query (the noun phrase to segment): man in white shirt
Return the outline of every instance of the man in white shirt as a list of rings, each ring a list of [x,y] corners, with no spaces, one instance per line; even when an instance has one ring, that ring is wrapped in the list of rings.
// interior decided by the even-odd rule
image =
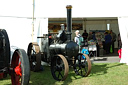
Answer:
[[[80,37],[83,37],[79,34],[79,30],[76,30],[75,32],[76,36],[75,36],[74,40],[79,46],[79,51],[80,53],[81,49],[80,43],[81,45]]]
[[[76,36],[75,36],[74,40],[79,46],[80,40],[79,42],[79,37],[81,37],[80,33],[79,35],[79,30],[76,30],[75,32]]]

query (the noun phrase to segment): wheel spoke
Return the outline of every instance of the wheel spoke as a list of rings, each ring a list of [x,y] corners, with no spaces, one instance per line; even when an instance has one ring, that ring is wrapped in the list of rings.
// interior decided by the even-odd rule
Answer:
[[[32,50],[32,54],[36,54],[36,52],[33,48]]]
[[[54,73],[58,70],[56,69],[58,68],[54,67]]]
[[[59,75],[60,75],[62,79],[63,77],[63,76],[59,70]]]
[[[20,61],[19,66],[21,66],[21,62]]]
[[[59,76],[59,71],[58,74],[57,78],[60,79]]]
[[[84,68],[85,74],[87,74],[87,72],[86,68]]]
[[[20,82],[21,77],[22,76],[18,76],[16,73],[15,75],[15,79],[17,80],[15,80],[17,85],[21,85],[21,82],[20,84],[21,81]]]
[[[82,68],[81,71],[81,76],[83,72],[82,73]]]
[[[78,73],[81,69],[79,66]]]

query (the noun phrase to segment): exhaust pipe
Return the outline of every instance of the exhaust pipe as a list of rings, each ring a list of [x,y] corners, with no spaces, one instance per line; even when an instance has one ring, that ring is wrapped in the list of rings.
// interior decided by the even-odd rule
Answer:
[[[72,29],[72,21],[71,12],[72,6],[70,5],[68,5],[66,6],[67,10],[67,22],[66,20],[67,24],[67,40],[70,41],[71,41],[71,37]]]

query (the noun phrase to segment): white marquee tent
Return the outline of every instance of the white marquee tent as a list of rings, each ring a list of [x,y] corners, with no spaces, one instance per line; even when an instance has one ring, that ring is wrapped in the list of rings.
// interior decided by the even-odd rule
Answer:
[[[121,35],[123,46],[122,53],[122,57],[121,62],[123,63],[127,63],[128,65],[128,55],[126,51],[127,51],[128,47],[127,43],[128,39],[128,23],[127,25],[128,18],[128,14],[127,7],[128,9],[127,0],[35,0],[36,1],[29,0],[2,0],[0,3],[0,28],[2,29],[6,29],[8,33],[10,41],[11,46],[14,45],[20,48],[27,50],[27,47],[28,43],[32,41],[31,35],[33,30],[32,31],[33,22],[34,24],[34,37],[35,35],[34,41],[38,41],[36,39],[36,37],[44,32],[45,33],[47,32],[48,18],[66,18],[67,15],[66,8],[67,5],[72,5],[72,17],[75,18],[102,18],[107,17],[111,18],[116,17],[118,20],[119,28]],[[33,6],[34,6],[34,23],[32,19],[33,15]],[[39,30],[42,30],[40,33]],[[33,5],[33,1],[34,1],[34,5]]]

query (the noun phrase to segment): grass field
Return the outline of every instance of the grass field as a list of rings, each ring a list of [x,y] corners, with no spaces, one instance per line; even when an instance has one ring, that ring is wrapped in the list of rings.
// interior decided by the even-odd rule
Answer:
[[[39,72],[35,73],[36,72],[31,72],[30,83],[30,85],[128,85],[128,66],[124,64],[116,63],[96,63],[98,64],[93,64],[92,66],[92,70],[89,76],[87,77],[83,77],[76,75],[75,74],[71,67],[69,73],[69,74],[66,80],[64,81],[58,81],[54,80],[51,74],[50,69],[49,67],[44,67],[44,71]],[[7,78],[2,80],[0,80],[0,85],[11,85],[10,77]]]

